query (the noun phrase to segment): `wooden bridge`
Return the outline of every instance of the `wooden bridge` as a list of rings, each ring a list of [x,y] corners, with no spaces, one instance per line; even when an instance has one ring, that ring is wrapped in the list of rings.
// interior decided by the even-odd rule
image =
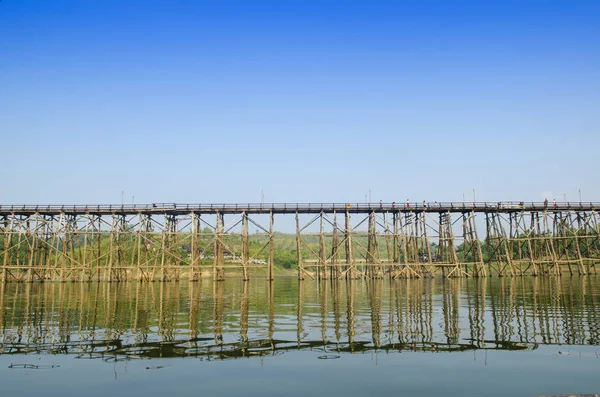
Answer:
[[[597,211],[600,203],[558,203],[501,201],[497,202],[434,202],[201,204],[157,203],[137,205],[0,205],[0,269],[2,281],[71,280],[177,280],[184,277],[194,280],[208,276],[221,281],[228,275],[247,279],[251,276],[273,278],[275,265],[290,266],[289,256],[293,255],[299,278],[332,278],[429,277],[439,274],[448,277],[506,276],[552,274],[595,274],[600,257],[600,230]],[[275,232],[274,225],[275,216],[295,220],[295,233]]]

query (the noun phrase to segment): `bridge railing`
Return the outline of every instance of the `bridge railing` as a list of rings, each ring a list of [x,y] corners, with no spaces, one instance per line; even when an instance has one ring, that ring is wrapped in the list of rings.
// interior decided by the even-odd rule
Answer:
[[[153,212],[185,210],[196,211],[234,211],[238,210],[259,211],[311,211],[324,210],[328,211],[363,210],[448,210],[472,209],[479,210],[525,210],[551,208],[567,209],[600,208],[600,202],[536,202],[514,201],[480,202],[432,202],[428,201],[416,202],[407,202],[341,203],[245,203],[241,204],[229,203],[210,204],[206,203],[189,203],[185,204],[173,203],[127,204],[120,205],[116,204],[62,205],[0,205],[0,212],[103,212],[121,211],[134,212],[138,211],[143,212],[151,211]]]

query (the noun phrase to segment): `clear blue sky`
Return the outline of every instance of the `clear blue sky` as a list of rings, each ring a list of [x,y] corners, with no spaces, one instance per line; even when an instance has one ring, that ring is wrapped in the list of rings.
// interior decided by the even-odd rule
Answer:
[[[478,200],[542,200],[544,196],[576,200],[580,188],[585,200],[600,200],[599,168],[600,134],[600,1],[287,1],[122,1],[4,0],[0,2],[0,203],[119,203],[124,190],[127,203],[134,194],[136,202],[258,202],[263,192],[266,202],[361,202],[370,188],[373,201],[460,200],[463,192],[470,199],[475,188]]]

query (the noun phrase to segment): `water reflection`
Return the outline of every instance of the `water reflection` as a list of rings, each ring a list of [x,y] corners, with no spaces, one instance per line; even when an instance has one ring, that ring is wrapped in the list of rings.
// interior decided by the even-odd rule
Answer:
[[[263,280],[189,283],[80,283],[8,284],[0,286],[0,354],[14,355],[35,353],[70,354],[80,359],[100,359],[111,361],[135,358],[171,357],[194,357],[204,360],[226,359],[280,354],[291,351],[310,350],[321,353],[320,358],[332,358],[345,353],[418,351],[445,352],[485,349],[521,350],[534,349],[540,344],[599,345],[598,282],[596,277],[564,278],[533,278],[501,279],[426,279],[314,282],[280,279],[272,283]]]

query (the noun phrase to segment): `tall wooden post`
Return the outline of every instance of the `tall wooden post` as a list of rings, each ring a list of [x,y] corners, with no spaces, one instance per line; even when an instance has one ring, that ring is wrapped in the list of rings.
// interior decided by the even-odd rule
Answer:
[[[375,268],[377,262],[375,257],[377,248],[376,237],[376,215],[374,211],[370,211],[368,218],[368,237],[367,244],[366,267],[366,272],[368,277],[372,278],[377,276],[377,272]]]
[[[116,216],[114,213],[112,216],[110,235],[109,240],[109,247],[108,268],[106,274],[106,281],[111,282],[113,279],[113,261],[114,243],[116,230],[117,226],[116,221]]]
[[[411,214],[409,213],[405,213],[399,216],[404,216],[404,222],[400,224],[401,232],[401,236],[400,236],[402,247],[402,266],[399,265],[400,271],[395,277],[402,275],[404,271],[404,269],[408,267],[410,262],[409,255],[408,241],[410,232],[409,227],[410,218]]]
[[[498,215],[496,215],[497,221],[497,225],[499,233],[501,240],[501,244],[504,243],[505,250],[504,250],[507,261],[508,266],[510,270],[510,274],[513,276],[516,274],[513,262],[513,252],[512,241],[509,234],[508,238],[502,223],[502,222]]]
[[[398,264],[400,260],[399,255],[400,251],[399,246],[399,213],[397,212],[393,212],[393,264],[396,265]]]
[[[424,252],[427,256],[427,261],[425,262],[429,265],[428,269],[424,264],[423,267],[425,268],[428,275],[432,277],[432,257],[431,248],[428,237],[427,230],[427,219],[426,212],[422,212],[421,215],[422,232],[422,236],[424,248]]]
[[[269,250],[268,265],[268,269],[267,280],[274,280],[274,215],[272,211],[270,214],[269,243]]]
[[[199,259],[198,244],[198,230],[199,226],[196,214],[192,211],[190,214],[191,222],[191,235],[190,258],[190,268],[189,270],[190,274],[189,281],[198,281],[198,263]]]
[[[470,224],[469,224],[475,246],[475,251],[477,255],[476,262],[476,273],[475,271],[476,276],[480,276],[487,277],[487,271],[484,265],[483,251],[482,250],[481,242],[478,237],[476,226],[475,217],[475,212],[473,211],[469,220]]]
[[[298,279],[303,281],[304,277],[304,270],[302,260],[302,244],[300,232],[299,214],[296,211],[296,242],[297,250],[298,272]]]
[[[34,273],[33,269],[37,243],[37,235],[38,223],[40,214],[35,214],[35,224],[32,231],[30,220],[27,220],[27,233],[29,236],[30,241],[29,244],[29,258],[27,268],[27,276],[26,281],[30,283],[33,282],[34,277]]]
[[[579,226],[576,230],[575,226],[574,221],[569,213],[569,218],[570,228],[572,232],[575,246],[575,251],[577,258],[578,270],[578,274],[583,275],[587,275],[587,271],[586,271],[581,251],[580,242],[579,232],[581,228],[579,218],[580,220],[579,213],[576,213],[579,222]]]
[[[81,266],[82,264],[83,270],[81,276],[81,281],[85,281],[89,282],[91,278],[91,266],[87,259],[88,255],[88,241],[90,233],[90,224],[89,213],[84,217],[85,221],[85,224],[83,240],[83,254],[82,261]]]
[[[224,281],[224,253],[223,249],[224,223],[224,215],[221,213],[216,213],[216,230],[214,254],[214,279],[217,281]]]
[[[142,231],[147,223],[146,216],[140,213],[139,215],[137,233],[137,241],[136,245],[137,257],[136,265],[137,269],[137,275],[136,279],[141,282],[144,278],[144,274],[141,267],[142,247]],[[133,261],[133,254],[132,256],[132,263]]]
[[[389,226],[387,213],[383,213],[384,227],[385,238],[386,248],[386,261],[387,265],[382,264],[382,269],[383,275],[387,271],[391,273],[390,261],[393,261],[393,247],[391,247],[391,242],[392,234]],[[380,260],[381,263],[381,257]]]
[[[565,218],[562,213],[556,213],[557,220],[556,222],[559,232],[556,234],[562,238],[558,241],[562,241],[563,254],[566,258],[567,267],[571,276],[573,273],[569,251],[569,238]],[[557,269],[557,275],[560,275],[562,272],[560,265]]]
[[[549,221],[550,217],[548,211],[544,209],[543,217],[545,234],[544,232],[544,240],[546,247],[546,249],[549,254],[550,258],[550,262],[552,266],[552,271],[555,271],[559,264],[557,260],[557,256],[555,247],[554,242],[554,237]],[[546,265],[545,272],[549,274],[550,272],[549,266]]]
[[[531,212],[530,215],[530,225],[529,229],[526,234],[526,240],[528,245],[529,251],[530,263],[529,267],[533,267],[533,273],[537,275],[538,271],[537,260],[536,261],[538,243],[535,237],[535,231],[536,227],[535,222],[535,213]],[[524,218],[526,213],[522,212],[520,217]],[[520,274],[523,275],[523,272],[521,268]],[[525,219],[523,219],[523,224],[525,224]]]
[[[326,258],[325,247],[324,221],[324,214],[322,211],[320,214],[320,223],[319,246],[319,266],[318,268],[320,271],[319,277],[325,279],[327,278]]]
[[[340,271],[338,262],[339,254],[339,243],[337,221],[337,215],[334,210],[333,217],[333,222],[332,243],[331,266],[331,278],[338,279]]]
[[[10,214],[10,224],[6,217],[4,220],[4,253],[3,258],[2,279],[2,283],[7,282],[8,274],[8,269],[7,269],[9,257],[9,251],[12,241],[12,233],[14,217],[14,214]]]
[[[345,240],[346,244],[345,246],[346,262],[347,268],[346,270],[347,278],[354,278],[356,273],[353,253],[352,238],[352,230],[351,219],[349,211],[346,211],[345,216]]]
[[[243,280],[245,281],[249,280],[248,266],[250,261],[249,252],[249,246],[248,223],[248,216],[246,212],[242,212],[242,238],[241,236],[242,241],[242,254]]]
[[[59,220],[59,228],[63,227],[63,232],[62,245],[60,253],[61,260],[61,282],[66,282],[67,271],[66,268],[66,259],[68,251],[68,237],[69,233],[68,228],[69,228],[69,224],[68,220],[65,220],[65,216],[62,211]],[[59,245],[60,243],[60,237],[59,239]],[[56,258],[58,259],[59,254]]]

